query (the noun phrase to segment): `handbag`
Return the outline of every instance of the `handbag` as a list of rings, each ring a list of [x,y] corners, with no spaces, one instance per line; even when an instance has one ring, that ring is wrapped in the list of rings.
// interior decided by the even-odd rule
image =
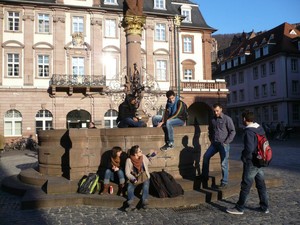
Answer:
[[[143,171],[137,174],[134,174],[132,173],[135,177],[136,178],[135,182],[133,182],[134,185],[138,185],[143,183],[144,182],[148,179],[147,175],[145,171]]]

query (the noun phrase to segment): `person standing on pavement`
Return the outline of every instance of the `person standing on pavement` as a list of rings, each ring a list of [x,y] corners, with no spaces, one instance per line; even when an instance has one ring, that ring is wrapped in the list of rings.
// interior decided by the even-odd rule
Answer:
[[[138,185],[142,185],[143,192],[142,194],[141,205],[143,209],[147,209],[148,205],[148,201],[150,181],[150,175],[148,167],[149,163],[149,160],[146,155],[143,154],[142,151],[138,145],[136,145],[131,147],[129,151],[129,158],[127,158],[125,168],[125,172],[126,176],[129,180],[127,190],[127,201],[128,207],[124,210],[129,211],[131,211],[135,209],[134,202],[134,193],[135,189]]]
[[[174,148],[174,131],[173,127],[176,126],[182,126],[184,125],[187,118],[186,117],[185,113],[186,109],[184,104],[175,93],[173,90],[170,90],[166,92],[167,102],[165,110],[163,116],[159,115],[155,115],[152,119],[152,123],[154,127],[163,127],[165,134],[165,145],[160,148],[162,150],[168,150]]]
[[[203,185],[206,188],[209,176],[209,166],[210,158],[214,156],[217,153],[219,153],[221,161],[221,165],[222,175],[221,183],[218,187],[219,189],[226,188],[228,181],[228,160],[229,156],[230,144],[234,138],[236,133],[234,125],[232,120],[229,116],[225,115],[222,111],[222,105],[216,102],[213,106],[214,115],[209,125],[208,129],[209,133],[209,137],[211,144],[203,156],[202,175],[201,174]]]
[[[244,142],[244,150],[243,148],[241,159],[243,163],[243,172],[241,184],[241,188],[239,196],[239,199],[234,208],[225,210],[229,213],[240,215],[244,213],[244,208],[253,183],[255,181],[259,197],[260,203],[259,201],[260,206],[258,210],[265,213],[269,213],[268,195],[267,192],[264,177],[264,173],[262,168],[257,166],[253,160],[253,152],[256,150],[258,142],[256,134],[265,135],[265,131],[263,129],[258,123],[254,122],[254,114],[251,112],[246,112],[242,114],[243,120],[246,127],[244,130],[244,134],[243,138]]]

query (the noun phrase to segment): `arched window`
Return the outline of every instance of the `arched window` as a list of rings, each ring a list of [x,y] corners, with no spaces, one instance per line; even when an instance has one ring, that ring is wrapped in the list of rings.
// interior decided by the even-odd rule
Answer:
[[[67,115],[67,129],[72,128],[88,128],[88,124],[91,120],[91,116],[89,112],[85,110],[77,109],[79,110],[74,110],[70,111]]]
[[[12,109],[13,110],[9,110],[5,113],[4,122],[4,136],[21,136],[22,134],[22,116],[20,112],[16,110]]]
[[[37,134],[38,130],[48,130],[52,129],[52,125],[53,117],[51,112],[47,110],[39,110],[36,115],[35,117],[36,123],[36,132]]]
[[[104,116],[105,126],[105,128],[112,128],[117,127],[117,123],[116,121],[118,114],[119,113],[115,110],[111,109],[107,111]]]

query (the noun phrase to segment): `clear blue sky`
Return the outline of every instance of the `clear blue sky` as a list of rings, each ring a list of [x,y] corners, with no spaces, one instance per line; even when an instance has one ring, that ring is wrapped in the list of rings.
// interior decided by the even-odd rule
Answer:
[[[199,8],[207,24],[218,30],[214,34],[223,34],[249,32],[253,30],[256,32],[269,30],[285,22],[292,24],[295,23],[300,23],[300,0],[225,0],[191,0],[199,5]]]

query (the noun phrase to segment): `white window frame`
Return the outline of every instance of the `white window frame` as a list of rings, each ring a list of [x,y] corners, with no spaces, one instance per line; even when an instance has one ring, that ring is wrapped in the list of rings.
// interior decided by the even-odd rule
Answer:
[[[154,9],[160,9],[165,10],[166,8],[166,4],[165,0],[154,0]]]
[[[5,137],[10,136],[22,136],[22,115],[18,110],[12,109],[13,110],[9,110],[5,113],[4,120],[4,135]]]
[[[73,16],[72,19],[72,33],[84,33],[84,17],[82,16]]]
[[[105,37],[108,38],[116,38],[117,36],[117,23],[116,19],[105,19]]]
[[[183,74],[184,75],[183,79],[188,81],[192,80],[194,76],[193,75],[193,70],[191,69],[184,69]]]
[[[21,25],[20,12],[16,11],[8,11],[7,14],[7,27],[8,29],[6,30],[13,31],[20,31],[21,29]]]
[[[167,60],[156,60],[155,67],[156,65],[156,80],[161,81],[167,81]]]
[[[184,36],[183,39],[183,52],[186,53],[192,53],[193,51],[193,38],[190,36]]]
[[[20,54],[16,53],[8,53],[7,56],[7,77],[20,77]],[[11,76],[10,73],[10,68],[11,70]]]
[[[38,54],[37,58],[38,72],[38,77],[49,77],[50,65],[49,66],[50,57],[51,56],[47,55]]]
[[[155,28],[155,41],[166,41],[166,24],[162,23],[156,23]]]
[[[36,132],[37,134],[38,130],[51,130],[53,127],[52,120],[53,122],[53,117],[52,113],[48,110],[39,110],[36,114],[35,118],[36,124]],[[42,122],[42,127],[38,127],[37,124],[37,122]]]
[[[104,124],[105,128],[113,128],[117,127],[117,122],[116,122],[118,114],[118,112],[116,110],[110,109],[105,113],[104,118]],[[106,125],[106,122],[110,123],[109,124],[109,126]]]
[[[181,15],[185,17],[185,19],[181,22],[191,23],[192,22],[191,17],[191,9],[183,8],[182,7],[181,14]]]
[[[85,58],[83,57],[72,56],[72,73],[73,77],[83,76],[85,73]]]
[[[50,15],[45,13],[38,13],[38,32],[41,33],[49,33],[50,31]]]
[[[104,0],[104,4],[109,5],[117,5],[117,0]]]

